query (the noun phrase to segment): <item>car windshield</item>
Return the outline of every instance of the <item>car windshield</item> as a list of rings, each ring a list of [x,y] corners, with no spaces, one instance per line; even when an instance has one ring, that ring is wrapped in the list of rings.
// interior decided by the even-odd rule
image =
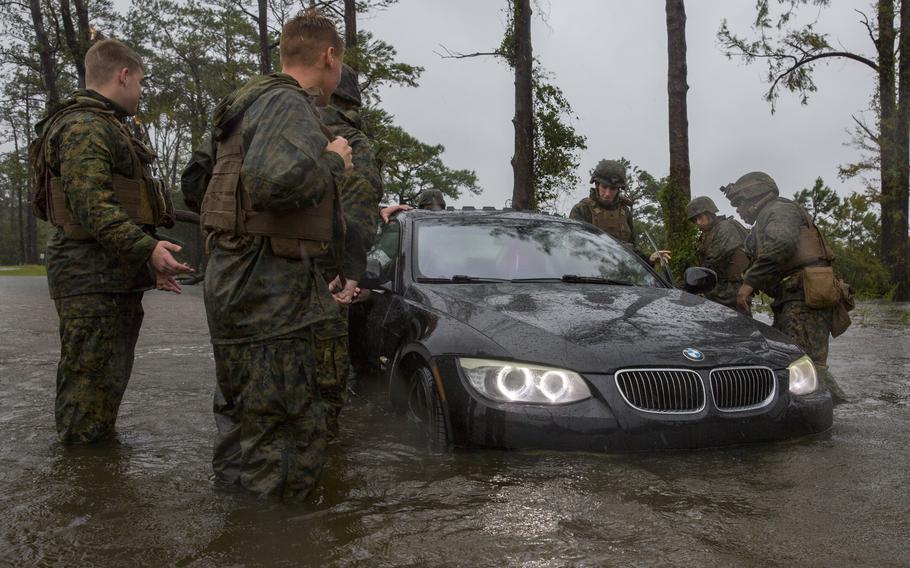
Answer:
[[[641,286],[660,286],[658,279],[651,273],[633,252],[609,237],[585,226],[547,220],[490,218],[486,219],[453,217],[419,220],[416,224],[416,256],[415,275],[418,280],[445,282],[500,281],[532,281],[595,282]]]

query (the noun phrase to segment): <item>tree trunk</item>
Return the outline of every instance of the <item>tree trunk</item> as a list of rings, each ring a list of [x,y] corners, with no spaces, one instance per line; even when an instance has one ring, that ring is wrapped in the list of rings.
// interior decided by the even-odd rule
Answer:
[[[530,0],[514,0],[515,71],[515,115],[513,121],[515,132],[515,144],[512,162],[514,176],[512,206],[517,210],[530,210],[535,208],[533,170],[534,159],[533,148],[533,97],[532,74],[531,11]]]
[[[260,74],[265,75],[271,73],[271,59],[269,46],[268,27],[268,0],[258,0],[258,19],[257,19],[259,34],[260,60]]]
[[[881,183],[881,218],[882,228],[880,248],[883,262],[888,266],[891,284],[896,287],[894,299],[899,299],[906,294],[907,263],[906,258],[907,239],[906,210],[901,203],[901,195],[906,193],[906,186],[902,189],[902,171],[906,170],[907,160],[906,126],[901,126],[898,113],[894,47],[896,40],[894,25],[894,0],[878,0],[878,44],[880,121]],[[901,131],[905,139],[901,141]]]
[[[356,6],[356,0],[344,0],[344,14],[345,36],[345,43],[346,51],[357,47],[357,29]]]
[[[660,200],[663,207],[666,242],[674,245],[673,267],[678,271],[694,262],[693,228],[685,213],[686,206],[691,198],[687,108],[687,58],[685,5],[683,0],[666,0],[665,4],[668,54],[668,107],[669,175],[666,188]]]
[[[36,39],[36,43],[39,51],[41,71],[45,90],[47,94],[47,107],[51,108],[57,104],[60,100],[56,79],[56,73],[52,54],[47,34],[45,30],[43,17],[40,0],[30,0],[30,8]]]
[[[666,0],[666,19],[668,43],[668,106],[669,128],[669,173],[670,177],[687,199],[691,199],[687,107],[687,63],[686,58],[687,50],[685,33],[686,27],[686,14],[683,0]]]
[[[66,42],[77,71],[78,88],[85,88],[85,67],[84,63],[85,49],[82,45],[76,31],[74,24],[69,0],[60,0],[61,14]]]
[[[896,189],[893,217],[894,244],[895,248],[893,255],[896,262],[892,267],[892,282],[898,284],[894,299],[898,301],[910,301],[910,281],[908,281],[908,230],[908,203],[910,199],[910,0],[900,0],[900,36],[898,71],[898,92],[895,158],[899,169],[899,182]]]

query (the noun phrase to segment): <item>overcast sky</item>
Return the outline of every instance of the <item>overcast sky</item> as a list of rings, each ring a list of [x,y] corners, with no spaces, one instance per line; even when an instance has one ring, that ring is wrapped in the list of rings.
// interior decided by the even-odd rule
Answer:
[[[689,82],[688,111],[693,196],[703,194],[713,197],[723,213],[732,211],[717,188],[751,170],[764,170],[776,179],[785,197],[812,184],[818,175],[842,194],[861,189],[858,181],[839,182],[837,166],[857,159],[857,151],[845,145],[853,116],[867,109],[876,81],[875,73],[860,63],[832,59],[816,68],[817,91],[803,107],[796,96],[783,92],[775,115],[763,99],[765,66],[726,59],[717,45],[716,32],[725,17],[733,30],[747,34],[754,15],[754,0],[691,0],[686,2]],[[502,0],[403,0],[389,9],[361,19],[358,25],[397,47],[400,60],[425,67],[419,89],[390,88],[383,91],[383,106],[397,117],[399,124],[425,142],[444,144],[447,165],[475,169],[484,192],[480,197],[466,196],[455,205],[502,205],[512,194],[512,175],[514,88],[511,70],[494,58],[444,59],[437,55],[441,45],[460,52],[488,51],[499,45],[505,22]],[[587,137],[588,149],[582,154],[579,172],[584,181],[598,159],[624,157],[660,178],[668,173],[666,34],[664,0],[540,0],[533,19],[533,52],[563,90],[577,114],[576,130]],[[817,30],[829,33],[833,45],[871,55],[873,47],[854,9],[875,13],[864,1],[839,0],[823,11],[805,7],[803,15],[819,19]],[[561,203],[562,213],[589,192],[585,182]]]

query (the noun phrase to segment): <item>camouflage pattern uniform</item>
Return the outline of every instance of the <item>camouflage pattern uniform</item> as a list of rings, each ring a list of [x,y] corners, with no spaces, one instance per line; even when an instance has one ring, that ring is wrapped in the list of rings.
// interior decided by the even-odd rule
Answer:
[[[213,247],[205,275],[205,304],[216,363],[217,385],[213,409],[218,433],[212,465],[219,482],[237,484],[259,495],[291,498],[305,496],[314,486],[323,465],[328,436],[325,405],[320,394],[320,384],[338,385],[337,370],[318,366],[322,347],[314,332],[314,325],[337,317],[338,310],[324,279],[309,258],[294,260],[274,255],[269,237],[248,235],[236,238],[217,234],[208,235]],[[241,130],[245,153],[239,178],[249,194],[254,211],[275,211],[317,203],[327,192],[335,191],[334,180],[344,172],[344,160],[337,154],[325,151],[328,140],[321,130],[311,98],[289,75],[278,73],[254,78],[219,104],[213,118],[213,136],[195,153],[182,178],[186,203],[201,204],[206,180],[206,169],[214,162],[211,139],[222,140],[236,123]]]
[[[696,256],[698,265],[715,271],[718,277],[717,285],[703,296],[709,299],[735,310],[740,311],[745,315],[751,315],[751,311],[741,311],[737,304],[737,295],[742,282],[742,272],[747,266],[739,266],[731,270],[733,265],[744,264],[736,261],[740,259],[745,260],[744,243],[748,230],[734,219],[721,215],[715,215],[718,210],[715,204],[708,197],[695,197],[687,208],[687,217],[692,220],[702,213],[710,213],[713,219],[710,225],[699,233],[696,243]]]
[[[319,109],[319,117],[334,135],[346,138],[352,149],[353,171],[340,173],[335,180],[340,190],[346,228],[342,254],[335,249],[332,254],[317,260],[318,269],[327,282],[331,282],[339,272],[337,258],[343,259],[341,269],[345,279],[360,280],[365,269],[367,254],[373,243],[379,218],[379,205],[383,192],[380,173],[371,143],[363,131],[363,124],[358,110],[361,105],[360,93],[355,72],[345,64],[341,81],[331,99],[332,104]],[[326,407],[329,435],[334,436],[337,432],[339,415],[346,399],[348,377],[350,373],[350,360],[348,335],[348,308],[339,304],[336,317],[319,323],[314,326],[321,392]],[[342,243],[335,242],[332,246],[337,249]]]
[[[55,415],[58,436],[64,443],[89,443],[101,440],[113,434],[120,403],[130,377],[134,356],[134,350],[143,316],[141,301],[143,292],[154,287],[154,279],[146,264],[158,241],[153,236],[153,227],[140,227],[130,220],[113,194],[112,175],[117,174],[129,177],[133,175],[133,164],[128,145],[119,130],[90,110],[70,112],[55,120],[61,111],[88,108],[112,110],[117,119],[126,118],[127,111],[94,91],[81,90],[36,125],[38,137],[47,136],[46,161],[49,170],[62,178],[66,207],[92,238],[84,240],[67,238],[62,228],[56,228],[49,238],[47,249],[47,269],[49,289],[60,319],[61,358],[58,364]],[[139,157],[149,164],[155,157],[144,151]]]
[[[739,187],[755,188],[757,183],[764,184],[753,191],[755,204],[753,210],[757,212],[752,228],[745,242],[745,249],[753,263],[743,275],[743,283],[772,297],[773,326],[791,338],[813,361],[820,376],[825,382],[835,399],[847,400],[844,393],[828,370],[827,361],[833,308],[813,309],[806,305],[802,282],[799,271],[785,272],[785,268],[796,253],[800,238],[800,230],[806,223],[806,215],[801,206],[791,200],[779,197],[776,183],[766,174],[755,172],[741,177],[726,193],[735,206]]]
[[[632,204],[618,192],[612,203],[608,203],[601,200],[598,194],[597,184],[601,184],[614,187],[624,188],[626,181],[625,167],[619,162],[614,160],[601,160],[592,172],[591,183],[595,184],[590,191],[590,196],[583,199],[572,208],[569,215],[571,219],[585,222],[597,226],[618,240],[636,249],[636,238],[630,205]]]

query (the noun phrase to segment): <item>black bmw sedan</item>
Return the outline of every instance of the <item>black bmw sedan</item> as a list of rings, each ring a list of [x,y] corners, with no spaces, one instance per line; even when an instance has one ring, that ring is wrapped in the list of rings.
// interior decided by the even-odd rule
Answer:
[[[357,364],[378,367],[393,406],[409,414],[436,448],[466,447],[609,451],[710,447],[787,438],[824,431],[832,425],[832,402],[810,359],[782,333],[760,322],[667,283],[633,252],[592,226],[558,217],[503,211],[409,212],[398,215],[381,233],[371,254],[364,286],[370,297],[352,312],[352,352]],[[697,287],[709,289],[715,282],[712,272],[691,268],[687,278]]]

